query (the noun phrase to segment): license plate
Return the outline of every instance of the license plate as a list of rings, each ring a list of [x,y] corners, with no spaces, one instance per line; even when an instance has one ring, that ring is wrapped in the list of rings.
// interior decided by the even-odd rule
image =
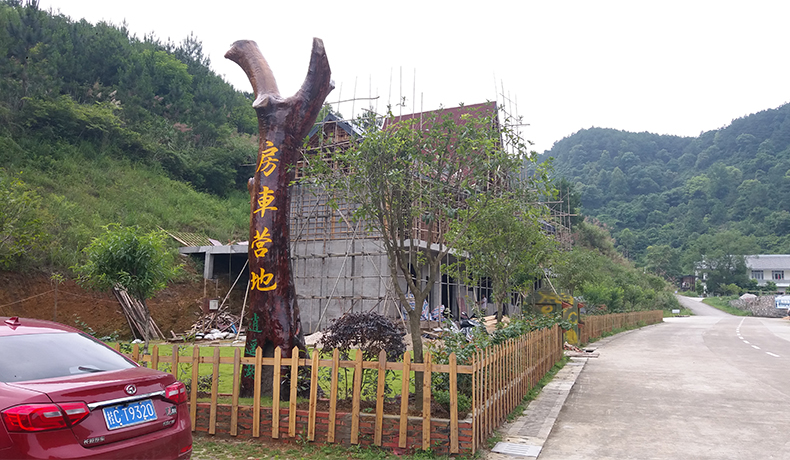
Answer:
[[[157,419],[152,401],[149,399],[102,408],[108,430],[113,430],[135,425]]]

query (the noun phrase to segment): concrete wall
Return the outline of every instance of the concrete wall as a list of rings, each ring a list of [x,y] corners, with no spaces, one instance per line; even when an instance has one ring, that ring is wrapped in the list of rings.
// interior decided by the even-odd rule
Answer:
[[[292,256],[296,287],[302,322],[306,333],[311,333],[325,327],[346,312],[376,311],[387,316],[395,316],[394,308],[391,301],[385,302],[389,280],[389,271],[386,255],[378,240],[368,239],[357,239],[353,240],[334,240],[297,242],[294,246]]]

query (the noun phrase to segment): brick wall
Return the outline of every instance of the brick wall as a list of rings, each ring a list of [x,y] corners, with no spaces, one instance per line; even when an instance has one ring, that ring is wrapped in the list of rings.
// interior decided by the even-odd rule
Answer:
[[[450,438],[450,421],[445,419],[431,419],[431,449],[438,454],[449,454]],[[384,415],[382,433],[382,448],[398,448],[400,416]],[[352,414],[337,412],[336,416],[335,443],[350,445]],[[361,445],[373,445],[375,426],[375,414],[360,413],[359,426],[359,441]],[[407,428],[407,449],[414,450],[422,448],[422,418],[409,416]],[[249,406],[239,406],[238,427],[238,438],[252,438],[253,408]],[[459,449],[461,453],[472,453],[472,426],[471,419],[459,421]],[[230,433],[231,405],[217,405],[217,419],[215,433],[227,437]],[[196,421],[194,429],[201,432],[209,432],[210,403],[198,403]],[[327,441],[329,413],[317,411],[316,415],[315,442],[323,443]],[[260,433],[262,439],[270,440],[272,428],[272,408],[260,408]],[[289,409],[280,409],[279,439],[283,442],[293,442],[294,438],[288,438],[289,424]],[[309,411],[297,410],[296,433],[297,438],[307,438]]]

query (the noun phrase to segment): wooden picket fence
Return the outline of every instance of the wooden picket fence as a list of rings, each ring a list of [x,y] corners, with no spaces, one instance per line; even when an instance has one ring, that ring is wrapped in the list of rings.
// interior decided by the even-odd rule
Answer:
[[[620,329],[634,327],[640,324],[648,325],[663,322],[663,311],[659,310],[653,310],[651,311],[642,311],[601,315],[586,315],[581,318],[580,325],[580,343],[587,343],[592,339],[600,338],[604,333],[609,333],[615,330]]]
[[[179,345],[173,345],[171,356],[160,355],[161,348],[154,344],[150,354],[142,355],[135,344],[130,357],[137,362],[155,368],[164,363],[170,364],[170,372],[178,378],[179,364],[190,364],[192,385],[189,400],[190,414],[193,430],[197,427],[199,363],[212,365],[208,434],[217,434],[217,425],[219,368],[220,364],[233,364],[233,386],[229,435],[239,436],[239,407],[240,376],[244,365],[254,365],[255,392],[252,409],[252,437],[261,437],[261,378],[264,366],[273,367],[274,382],[281,382],[281,369],[291,374],[288,416],[288,438],[303,437],[309,441],[342,442],[336,435],[339,369],[353,368],[353,381],[350,444],[360,444],[360,406],[362,391],[362,370],[377,369],[375,424],[373,444],[381,446],[384,414],[385,374],[389,370],[401,372],[401,398],[399,418],[398,446],[404,448],[415,443],[407,443],[408,421],[408,397],[412,372],[423,372],[422,386],[423,390],[422,435],[421,449],[435,449],[431,436],[431,383],[433,374],[448,373],[450,402],[449,443],[445,451],[459,454],[458,384],[459,375],[471,382],[471,411],[463,422],[465,427],[471,423],[471,436],[464,436],[464,450],[474,452],[521,402],[524,396],[563,356],[562,331],[557,325],[551,328],[533,332],[474,353],[470,364],[458,364],[455,354],[450,355],[448,364],[433,364],[430,353],[425,353],[423,364],[412,362],[410,352],[405,352],[401,362],[387,361],[386,354],[382,352],[378,361],[364,361],[360,352],[353,361],[340,360],[339,350],[332,350],[332,359],[320,359],[322,354],[314,350],[311,358],[302,358],[294,351],[289,358],[283,358],[281,349],[277,348],[273,357],[263,357],[259,347],[255,357],[243,357],[241,348],[235,348],[233,357],[220,357],[220,347],[213,347],[213,356],[200,356],[200,346],[193,346],[192,356],[179,356]],[[325,439],[318,439],[316,435],[316,420],[319,380],[318,375],[321,368],[331,369],[328,422]],[[300,367],[310,368],[309,415],[306,432],[297,432],[297,394],[298,372]],[[271,439],[280,438],[280,410],[272,410]],[[273,401],[280,401],[280,385],[272,384]],[[433,442],[446,442],[444,437]]]

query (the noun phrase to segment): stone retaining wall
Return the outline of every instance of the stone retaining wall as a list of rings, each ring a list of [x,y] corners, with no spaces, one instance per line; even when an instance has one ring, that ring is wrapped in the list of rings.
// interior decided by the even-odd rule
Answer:
[[[754,316],[767,317],[782,317],[787,316],[789,310],[775,308],[775,300],[774,296],[761,296],[751,299],[738,299],[730,301],[730,305],[741,310],[750,311]]]

